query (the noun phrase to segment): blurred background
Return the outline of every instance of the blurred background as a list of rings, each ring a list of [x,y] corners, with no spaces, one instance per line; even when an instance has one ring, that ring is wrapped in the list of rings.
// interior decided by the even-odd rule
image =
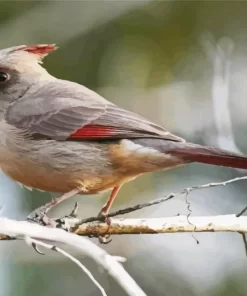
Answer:
[[[45,68],[57,77],[76,81],[98,92],[109,100],[150,119],[190,141],[247,153],[246,125],[247,63],[246,54],[247,48],[246,1],[107,1],[0,1],[0,48],[17,45],[41,43],[56,43],[60,48],[45,60]],[[128,261],[124,264],[126,268],[148,295],[190,296],[195,295],[247,295],[247,262],[241,236],[237,234],[220,233],[195,234],[198,245],[191,234],[144,235],[113,237],[113,243],[102,247],[112,254],[126,257]],[[47,251],[47,256],[40,256],[22,242],[0,242],[0,295],[7,296],[35,296],[100,295],[99,291],[83,273],[73,264],[60,256]],[[189,186],[222,181],[244,175],[245,171],[202,165],[192,164],[172,171],[162,172],[146,175],[125,185],[121,190],[113,209],[121,208],[150,200]],[[243,181],[223,187],[198,191],[188,195],[193,215],[216,215],[237,213],[247,204],[247,181]],[[51,199],[51,194],[25,190],[2,174],[0,178],[0,203],[2,207],[1,215],[23,220],[30,211]],[[55,216],[67,214],[77,200],[80,206],[79,217],[86,217],[96,214],[106,199],[107,194],[89,197],[77,196],[57,207],[51,214]],[[166,203],[134,213],[129,217],[162,217],[188,213],[184,195]],[[110,295],[125,295],[119,286],[101,269],[87,258],[75,254],[88,267]]]

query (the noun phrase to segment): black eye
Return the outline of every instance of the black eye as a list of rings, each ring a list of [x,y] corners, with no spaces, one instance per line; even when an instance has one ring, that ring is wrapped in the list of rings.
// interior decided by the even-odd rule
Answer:
[[[4,82],[8,80],[9,79],[9,75],[7,73],[1,72],[0,73],[0,82]]]

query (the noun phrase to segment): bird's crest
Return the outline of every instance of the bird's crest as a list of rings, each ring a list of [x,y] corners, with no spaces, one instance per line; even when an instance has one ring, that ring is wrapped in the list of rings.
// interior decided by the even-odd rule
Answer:
[[[57,49],[56,45],[54,44],[42,44],[40,45],[22,46],[15,49],[15,51],[24,51],[35,55],[41,60],[51,52]]]

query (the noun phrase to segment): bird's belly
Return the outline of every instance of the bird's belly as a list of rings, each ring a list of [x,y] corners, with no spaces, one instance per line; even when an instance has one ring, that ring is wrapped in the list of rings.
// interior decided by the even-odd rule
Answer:
[[[22,184],[26,187],[34,189],[38,189],[44,191],[50,192],[65,193],[70,191],[76,188],[80,187],[82,188],[81,193],[84,194],[95,194],[103,191],[108,190],[129,180],[134,178],[135,176],[127,177],[123,175],[117,174],[101,174],[99,175],[86,173],[86,175],[82,165],[82,169],[75,172],[71,172],[65,169],[60,171],[51,168],[47,168],[25,161],[27,162],[19,162],[9,166],[2,165],[2,169],[4,173],[17,182]]]
[[[38,141],[34,142],[25,140],[25,143],[16,145],[10,144],[4,148],[0,154],[0,165],[3,172],[11,178],[27,187],[50,192],[66,193],[78,187],[82,187],[82,193],[87,194],[92,194],[107,190],[122,183],[126,180],[125,182],[132,177],[121,172],[116,171],[112,166],[108,157],[108,145],[103,146],[92,143],[88,143],[45,141]]]
[[[93,142],[68,142],[48,140],[33,141],[23,138],[23,142],[13,143],[6,145],[0,154],[0,161],[1,169],[11,178],[27,187],[38,189],[50,192],[66,193],[76,188],[80,187],[83,194],[92,194],[107,190],[133,179],[142,173],[149,172],[176,165],[180,162],[171,160],[170,157],[158,152],[158,151],[135,144],[128,140],[117,141],[110,144],[95,143]]]

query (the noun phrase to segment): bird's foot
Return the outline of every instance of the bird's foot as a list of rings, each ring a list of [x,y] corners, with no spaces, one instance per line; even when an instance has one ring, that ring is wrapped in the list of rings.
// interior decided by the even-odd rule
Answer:
[[[74,208],[72,210],[70,214],[60,218],[58,218],[54,220],[56,224],[56,228],[59,228],[64,230],[68,232],[70,231],[71,227],[74,223],[74,221],[78,216],[78,208],[79,210],[78,202],[75,202]]]
[[[46,208],[44,207],[40,207],[27,216],[26,221],[39,224],[39,225],[52,227],[56,227],[57,225],[56,221],[48,217],[46,213],[47,213]],[[32,246],[33,248],[38,254],[43,255],[45,254],[39,250],[38,246],[34,243],[32,243]]]
[[[46,226],[54,228],[60,228],[66,231],[70,230],[69,220],[77,218],[78,207],[78,203],[76,202],[70,214],[62,218],[57,218],[53,219],[48,217],[46,213],[50,210],[49,209],[46,205],[40,207],[27,216],[26,220],[29,222],[36,223],[43,226]],[[35,243],[32,243],[32,246],[37,253],[41,255],[45,255],[39,249]]]
[[[59,227],[61,223],[59,223],[61,219],[49,219],[47,215],[48,211],[58,204],[72,196],[73,196],[81,191],[81,188],[76,188],[56,198],[44,205],[35,210],[30,214],[28,215],[27,220],[28,221],[37,223],[44,226]],[[75,217],[76,214],[78,209],[78,205],[76,202],[76,205],[73,210],[68,217]]]
[[[27,216],[26,220],[30,222],[37,223],[43,226],[57,227],[56,226],[56,221],[52,219],[47,216],[47,210],[45,206],[42,206],[40,207],[32,212],[32,213]]]
[[[77,218],[78,216],[78,211],[79,207],[78,202],[75,202],[74,208],[73,208],[71,212],[68,216],[64,216],[67,218]]]
[[[101,244],[108,244],[113,240],[111,239],[110,238],[110,234],[108,234],[109,228],[110,230],[111,222],[111,218],[107,216],[107,215],[104,211],[104,209],[102,209],[98,215],[98,217],[99,219],[104,221],[108,226],[107,230],[106,231],[103,235],[98,236],[98,239]]]

